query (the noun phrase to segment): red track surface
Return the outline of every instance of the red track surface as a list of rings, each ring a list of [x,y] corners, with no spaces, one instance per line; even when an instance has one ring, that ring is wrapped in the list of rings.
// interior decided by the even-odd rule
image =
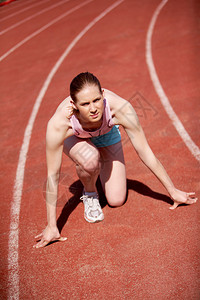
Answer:
[[[47,122],[61,100],[69,94],[69,82],[77,73],[87,70],[95,73],[100,79],[103,86],[112,90],[132,102],[137,111],[149,142],[156,155],[164,165],[177,188],[195,192],[200,196],[199,175],[199,163],[191,154],[174,128],[163,108],[151,82],[145,60],[145,43],[147,30],[154,11],[159,4],[160,0],[142,1],[125,0],[87,32],[72,50],[56,73],[45,95],[34,125],[26,164],[19,225],[19,257],[17,275],[19,279],[19,299],[26,299],[191,299],[200,299],[199,230],[199,204],[180,207],[174,211],[168,210],[170,201],[164,189],[154,176],[140,161],[123,133],[124,148],[127,167],[128,189],[128,200],[121,208],[114,209],[105,204],[104,208],[105,220],[98,224],[85,223],[83,216],[83,205],[78,200],[81,190],[74,168],[68,159],[64,158],[62,171],[61,196],[58,202],[58,223],[63,235],[69,237],[65,243],[56,243],[39,250],[33,249],[34,238],[46,225],[45,201],[43,197],[43,186],[46,174],[45,155],[45,131]],[[50,71],[66,48],[85,26],[109,6],[114,3],[114,0],[95,0],[64,18],[30,40],[0,62],[1,76],[0,94],[1,98],[1,202],[1,299],[5,299],[11,286],[7,280],[13,269],[8,270],[8,243],[10,220],[10,210],[13,199],[13,190],[20,149],[23,141],[24,132],[37,96]],[[161,83],[176,113],[195,143],[199,146],[200,110],[200,73],[199,50],[200,40],[198,24],[199,14],[199,1],[169,0],[160,13],[154,29],[152,50],[155,66]],[[29,35],[60,15],[83,1],[76,0],[67,2],[32,19],[0,36],[1,49],[0,56]],[[40,1],[40,5],[13,16],[1,23],[1,31],[55,3],[51,1]],[[1,19],[31,5],[34,1],[20,0],[1,8],[0,13]],[[138,98],[148,110],[143,111],[138,106]]]

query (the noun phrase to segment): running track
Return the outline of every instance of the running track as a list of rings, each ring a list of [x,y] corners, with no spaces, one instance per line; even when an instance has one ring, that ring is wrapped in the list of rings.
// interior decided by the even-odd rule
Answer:
[[[87,70],[95,73],[100,79],[103,86],[112,90],[127,99],[134,105],[153,151],[163,164],[177,187],[187,191],[195,191],[199,197],[200,102],[200,67],[199,56],[200,40],[198,24],[200,8],[198,1],[176,0],[162,1],[158,0],[90,1],[76,0],[64,1],[42,0],[44,1],[20,0],[5,6],[0,9],[1,135],[1,269],[1,299],[183,299],[200,299],[199,232],[199,204],[181,207],[173,212],[169,210],[170,200],[162,186],[140,161],[122,131],[128,179],[128,199],[123,207],[115,209],[109,207],[104,203],[105,220],[98,224],[87,224],[83,218],[83,205],[77,201],[82,189],[70,161],[64,158],[58,205],[58,223],[63,235],[69,237],[65,243],[55,243],[41,250],[33,249],[34,237],[46,226],[46,215],[43,188],[46,174],[45,155],[45,134],[46,124],[58,105],[69,93],[68,87],[71,79],[79,72]],[[174,115],[168,115],[163,105],[163,90],[182,126],[179,133],[175,128]],[[147,52],[149,46],[147,33],[151,33],[150,46],[151,53]],[[155,71],[149,64],[150,53]],[[154,70],[162,89],[156,83]],[[189,144],[183,140],[183,136],[189,137]]]

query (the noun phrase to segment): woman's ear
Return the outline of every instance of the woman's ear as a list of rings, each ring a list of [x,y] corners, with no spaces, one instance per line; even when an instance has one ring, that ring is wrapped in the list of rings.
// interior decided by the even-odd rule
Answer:
[[[102,91],[103,98],[105,98],[105,93],[103,88]]]
[[[78,110],[78,109],[74,101],[72,100],[70,100],[70,102],[74,110]]]

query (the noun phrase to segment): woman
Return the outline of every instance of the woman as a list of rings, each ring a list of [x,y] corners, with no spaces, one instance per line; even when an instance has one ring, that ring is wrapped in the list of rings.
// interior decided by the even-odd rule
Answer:
[[[73,80],[70,85],[70,96],[61,103],[53,116],[48,123],[46,137],[46,145],[47,167],[48,177],[46,189],[47,220],[48,224],[44,231],[36,237],[40,241],[33,245],[37,248],[46,246],[51,241],[58,240],[63,242],[66,238],[61,237],[56,224],[56,213],[57,191],[59,179],[59,173],[62,161],[62,151],[75,162],[78,176],[84,187],[82,199],[84,204],[84,217],[89,222],[96,222],[101,221],[105,218],[99,203],[96,182],[99,175],[108,203],[112,206],[119,206],[124,203],[126,195],[126,174],[123,151],[121,143],[121,138],[118,125],[123,126],[132,144],[140,158],[144,163],[155,175],[161,182],[166,189],[174,203],[169,209],[174,209],[181,203],[191,204],[197,201],[194,193],[187,193],[176,189],[159,160],[156,158],[148,144],[137,116],[131,104],[127,101],[112,92],[108,90],[102,90],[99,80],[92,74],[87,72],[78,74]]]

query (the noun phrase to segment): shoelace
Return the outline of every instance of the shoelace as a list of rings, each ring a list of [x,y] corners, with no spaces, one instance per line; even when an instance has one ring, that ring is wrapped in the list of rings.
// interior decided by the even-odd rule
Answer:
[[[94,198],[95,197],[90,197],[87,195],[83,195],[80,199],[84,201],[82,202],[87,201],[90,207],[93,206],[94,209],[97,209],[99,204],[98,199]]]

